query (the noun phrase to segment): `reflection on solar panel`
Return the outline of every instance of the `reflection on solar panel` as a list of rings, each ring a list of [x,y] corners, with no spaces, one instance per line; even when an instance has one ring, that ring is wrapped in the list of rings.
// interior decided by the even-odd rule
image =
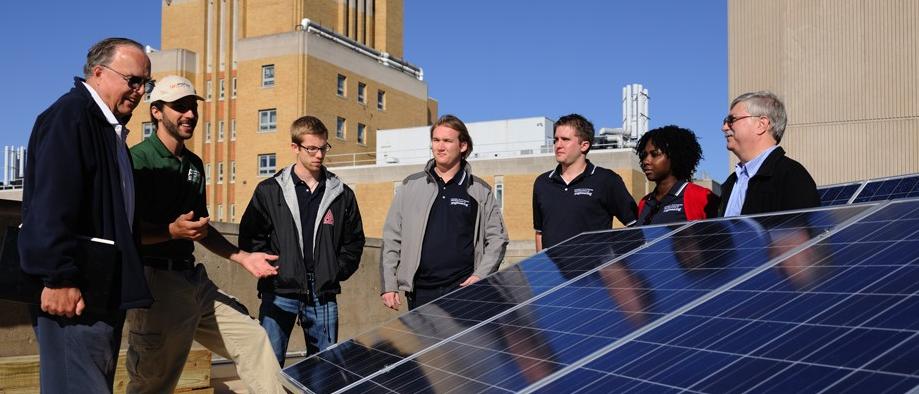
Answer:
[[[861,182],[857,183],[854,183],[838,185],[834,185],[818,188],[818,193],[820,194],[821,206],[829,206],[847,204],[854,194],[858,191],[862,184]]]
[[[351,391],[358,392],[574,392],[676,391],[703,392],[763,391],[792,392],[840,391],[903,392],[919,386],[919,199],[898,202],[850,205],[806,211],[583,234],[471,286],[455,292],[284,370],[293,389],[317,392]]]
[[[914,197],[919,197],[919,175],[913,175],[868,181],[858,194],[853,202],[857,203],[871,201],[876,201],[907,198]]]

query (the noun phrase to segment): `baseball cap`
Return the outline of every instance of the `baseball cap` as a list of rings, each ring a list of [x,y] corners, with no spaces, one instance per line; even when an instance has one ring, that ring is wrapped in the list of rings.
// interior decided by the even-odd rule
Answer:
[[[171,102],[178,100],[187,96],[193,96],[198,100],[205,100],[197,95],[193,85],[188,79],[178,76],[172,76],[168,76],[156,82],[156,85],[150,96],[150,101],[154,102],[158,101]]]

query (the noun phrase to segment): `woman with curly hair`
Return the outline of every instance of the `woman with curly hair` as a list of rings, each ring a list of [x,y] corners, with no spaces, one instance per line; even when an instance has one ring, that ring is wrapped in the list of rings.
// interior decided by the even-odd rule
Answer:
[[[690,130],[673,125],[652,129],[642,136],[635,150],[640,160],[641,167],[648,180],[655,183],[655,189],[638,202],[639,216],[638,225],[658,224],[705,219],[716,216],[719,198],[708,189],[691,183],[691,179],[702,157],[702,150],[694,133]]]

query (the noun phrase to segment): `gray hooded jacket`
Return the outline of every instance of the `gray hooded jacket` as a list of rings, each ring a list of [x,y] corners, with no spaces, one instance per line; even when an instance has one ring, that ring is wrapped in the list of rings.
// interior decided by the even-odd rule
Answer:
[[[420,263],[421,250],[429,214],[438,193],[437,182],[429,175],[435,163],[431,159],[427,164],[424,171],[413,174],[404,179],[390,207],[383,230],[383,244],[381,256],[381,273],[382,293],[413,290],[413,279]],[[501,213],[492,193],[491,186],[480,178],[472,176],[473,181],[468,183],[467,193],[478,203],[474,241],[474,268],[473,275],[483,278],[496,271],[505,254],[508,238]],[[471,175],[471,168],[467,162],[464,170]]]

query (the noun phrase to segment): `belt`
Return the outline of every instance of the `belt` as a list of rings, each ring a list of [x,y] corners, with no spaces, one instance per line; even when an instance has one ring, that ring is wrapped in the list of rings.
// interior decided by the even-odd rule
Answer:
[[[194,258],[191,257],[187,258],[173,258],[151,257],[142,257],[143,265],[158,269],[175,271],[188,270],[194,268],[195,262]]]

